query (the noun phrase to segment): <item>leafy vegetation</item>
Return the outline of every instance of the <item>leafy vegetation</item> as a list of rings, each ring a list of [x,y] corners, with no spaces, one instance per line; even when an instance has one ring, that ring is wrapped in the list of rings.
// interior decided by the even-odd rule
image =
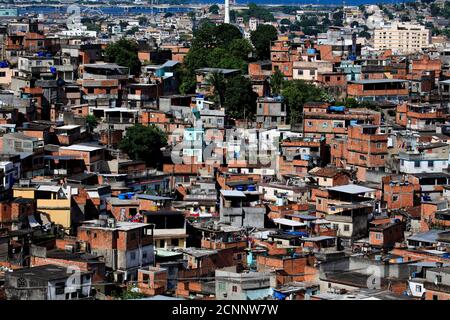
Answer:
[[[271,41],[277,40],[277,32],[276,28],[271,25],[259,25],[255,31],[251,32],[250,38],[253,45],[255,49],[256,58],[262,60],[270,58],[270,49]]]
[[[219,10],[220,10],[219,6],[216,4],[212,5],[211,5],[208,10],[209,13],[216,14],[216,15],[219,14]]]
[[[256,104],[257,94],[253,90],[251,82],[246,78],[242,76],[237,76],[227,81],[224,97],[224,103],[225,111],[226,115],[231,118],[238,119],[246,119],[253,120],[256,112]]]
[[[190,49],[180,70],[181,78],[180,92],[185,93],[189,93],[195,91],[195,70],[201,68],[207,67],[216,68],[226,68],[239,69],[246,74],[249,57],[252,51],[252,47],[248,40],[244,39],[239,29],[232,25],[228,24],[223,24],[216,26],[209,22],[205,22],[194,33],[194,38]]]
[[[122,38],[118,41],[114,43],[108,45],[105,51],[105,56],[108,61],[117,63],[119,65],[124,66],[129,68],[131,74],[135,75],[139,75],[141,67],[141,63],[139,59],[137,54],[138,50],[138,46],[136,42]]]
[[[149,165],[155,167],[161,163],[162,155],[161,148],[167,145],[167,136],[160,128],[154,125],[149,126],[145,126],[138,124],[127,129],[123,138],[120,143],[119,148],[128,155],[131,159],[144,161]]]
[[[314,85],[302,80],[292,80],[290,81],[284,81],[282,85],[281,95],[284,97],[288,112],[289,119],[291,124],[293,124],[301,122],[303,110],[303,106],[305,102],[326,101],[328,97],[324,90]]]
[[[93,115],[88,115],[86,118],[86,127],[89,133],[90,132],[91,132],[98,126],[99,122],[97,118]]]
[[[271,91],[272,95],[280,95],[284,80],[284,75],[278,68],[272,75],[270,81]]]
[[[247,23],[251,16],[252,17],[256,18],[265,22],[271,22],[275,21],[275,19],[273,15],[270,11],[270,10],[261,6],[259,6],[254,3],[249,3],[248,5],[248,9],[243,10],[236,12],[236,16],[241,17],[243,17],[244,21]]]

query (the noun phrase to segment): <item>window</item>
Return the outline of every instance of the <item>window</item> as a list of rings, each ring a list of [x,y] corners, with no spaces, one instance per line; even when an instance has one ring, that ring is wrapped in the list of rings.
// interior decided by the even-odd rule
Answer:
[[[382,238],[383,238],[381,233],[376,233],[375,235],[375,239],[378,240],[382,240]]]
[[[442,283],[442,276],[440,275],[436,275],[436,282],[438,283]]]
[[[323,122],[322,125],[323,128],[327,128],[328,127],[328,123],[327,122]]]
[[[6,72],[0,72],[0,77],[5,77],[6,76]]]
[[[428,167],[434,167],[434,162],[432,161],[428,161]]]
[[[376,148],[379,149],[383,146],[382,145],[381,143],[376,143]]]
[[[131,261],[137,260],[136,259],[136,253],[135,252],[131,252],[130,257]]]
[[[420,166],[420,161],[414,161],[414,167],[419,168]]]
[[[158,247],[163,248],[165,247],[165,240],[160,240],[160,244],[159,242],[160,246]]]
[[[65,283],[61,282],[62,283],[56,283],[55,286],[55,294],[58,295],[64,294]]]
[[[433,300],[439,300],[437,295],[433,295]]]
[[[344,231],[348,232],[349,230],[350,232],[350,226],[346,224],[345,226],[344,224]]]
[[[394,202],[398,201],[399,197],[398,195],[393,195],[392,200]]]
[[[171,239],[171,245],[174,246],[179,246],[179,239]]]
[[[312,127],[313,125],[311,121],[308,121],[307,124],[308,127]]]
[[[237,292],[237,286],[233,285],[232,288],[232,292]]]

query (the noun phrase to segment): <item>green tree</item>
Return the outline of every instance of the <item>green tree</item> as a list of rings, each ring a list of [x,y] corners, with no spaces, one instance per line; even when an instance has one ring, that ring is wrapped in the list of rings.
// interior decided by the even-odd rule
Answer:
[[[370,39],[371,37],[370,33],[369,33],[366,31],[361,31],[358,35],[359,37],[363,37],[367,39]]]
[[[236,13],[236,15],[243,18],[245,22],[249,22],[247,21],[252,17],[256,18],[265,22],[272,22],[276,20],[270,10],[262,6],[259,6],[254,3],[249,3],[248,5],[248,9],[240,10]]]
[[[277,40],[277,32],[276,28],[271,25],[259,25],[255,31],[251,32],[250,38],[252,43],[255,48],[255,51],[257,59],[262,60],[270,58],[270,49],[271,41]]]
[[[224,102],[225,88],[226,90],[225,83],[225,79],[222,73],[218,72],[213,72],[208,76],[207,80],[206,78],[208,84],[213,88],[213,91],[217,98],[219,103],[219,106],[222,107]]]
[[[293,23],[289,20],[290,19],[284,18],[280,20],[280,24],[282,25],[286,25],[289,26]]]
[[[228,117],[235,119],[253,119],[256,112],[256,102],[258,95],[254,92],[250,81],[246,78],[242,76],[237,76],[227,81],[227,84],[224,97],[224,102],[225,112]]]
[[[352,98],[346,98],[342,103],[345,107],[350,108],[356,108],[360,107],[360,105],[359,103],[356,99]]]
[[[181,93],[190,93],[195,91],[195,70],[203,67],[240,69],[245,73],[247,70],[247,63],[249,59],[249,55],[252,51],[252,47],[248,41],[244,39],[239,29],[232,25],[228,24],[224,24],[217,26],[209,22],[204,22],[194,33],[194,38],[192,42],[191,48],[186,56],[183,64],[179,71],[181,84],[179,89]]]
[[[140,16],[142,17],[139,17],[138,21],[140,26],[146,26],[148,23],[148,19],[144,16]]]
[[[293,80],[289,81],[285,81],[283,85],[282,94],[285,100],[287,106],[288,114],[291,123],[297,123],[301,122],[303,110],[303,106],[305,102],[325,101],[326,97],[326,93],[321,89],[312,84],[306,82],[302,80]]]
[[[119,148],[129,156],[132,160],[141,160],[154,167],[161,163],[162,155],[161,148],[167,145],[167,136],[160,128],[154,125],[149,126],[145,126],[138,124],[126,129],[125,135],[120,143]]]
[[[137,54],[138,50],[138,46],[136,42],[122,38],[116,42],[108,45],[105,51],[105,56],[108,61],[117,63],[119,65],[124,66],[129,68],[131,74],[135,75],[139,75],[141,70],[141,63],[139,59]]]
[[[135,26],[134,25],[131,29],[126,32],[127,35],[133,35],[137,32],[139,31],[139,27]]]
[[[230,43],[228,47],[228,51],[234,56],[246,61],[249,59],[249,55],[252,53],[253,49],[250,42],[246,39],[233,39]]]
[[[219,6],[216,4],[212,5],[209,8],[208,12],[216,15],[219,14],[219,10],[220,10]]]
[[[278,68],[272,75],[270,79],[270,83],[272,95],[279,95],[281,91],[284,80],[284,75]]]
[[[86,117],[86,127],[89,133],[90,133],[98,126],[99,122],[97,118],[93,115],[92,116],[91,114]]]
[[[219,47],[226,47],[231,44],[232,41],[236,39],[242,39],[243,36],[241,32],[236,26],[229,24],[221,24],[217,26],[216,27],[214,31],[215,45]]]

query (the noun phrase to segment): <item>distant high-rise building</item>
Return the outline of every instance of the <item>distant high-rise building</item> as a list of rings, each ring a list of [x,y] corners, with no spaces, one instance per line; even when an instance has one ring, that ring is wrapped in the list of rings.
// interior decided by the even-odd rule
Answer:
[[[404,53],[409,53],[418,51],[429,46],[431,42],[431,37],[430,30],[421,25],[406,23],[399,23],[384,27],[374,30],[374,46],[376,50],[392,49]]]

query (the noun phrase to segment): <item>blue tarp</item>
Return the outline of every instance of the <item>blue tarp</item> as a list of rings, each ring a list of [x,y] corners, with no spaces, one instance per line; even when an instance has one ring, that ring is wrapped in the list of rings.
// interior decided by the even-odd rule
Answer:
[[[308,237],[309,235],[308,233],[300,231],[289,231],[284,233],[286,233],[286,234],[298,236],[303,237]]]
[[[277,291],[274,291],[273,297],[278,300],[284,300],[287,296],[287,295]]]

